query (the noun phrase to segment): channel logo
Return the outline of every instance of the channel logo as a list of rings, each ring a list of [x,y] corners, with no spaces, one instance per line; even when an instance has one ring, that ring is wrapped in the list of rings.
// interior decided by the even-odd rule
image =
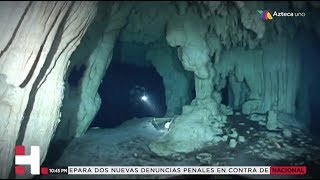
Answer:
[[[15,172],[17,175],[21,175],[25,174],[25,167],[20,165],[30,165],[30,173],[33,175],[39,175],[40,173],[40,147],[38,146],[31,146],[30,155],[26,155],[25,152],[25,147],[23,146],[16,146],[15,151]],[[41,174],[48,174],[48,168],[44,167],[42,167],[41,170]]]
[[[261,15],[261,19],[264,21],[272,20],[273,18],[270,12],[267,10],[261,11],[263,10],[257,10],[260,15]]]

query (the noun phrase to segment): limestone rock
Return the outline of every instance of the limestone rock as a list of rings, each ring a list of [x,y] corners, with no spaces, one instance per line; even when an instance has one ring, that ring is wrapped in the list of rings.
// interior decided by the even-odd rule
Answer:
[[[305,130],[309,128],[307,128],[308,120],[304,121],[300,121],[296,118],[294,114],[283,113],[279,112],[280,113],[277,113],[278,126],[281,128],[294,129],[296,129]],[[308,117],[307,115],[306,117]]]
[[[269,111],[268,116],[268,118],[266,126],[268,130],[274,130],[278,127],[277,122],[277,115],[275,111]]]
[[[177,10],[179,15],[185,15],[188,7],[188,3],[184,1],[178,1],[174,2],[176,3]]]
[[[238,139],[238,141],[243,143],[246,142],[245,137],[243,136],[239,136]]]
[[[104,24],[100,24],[105,17],[103,16],[105,12],[100,12],[85,36],[83,41],[72,56],[71,59],[72,63],[70,67],[82,64],[86,64],[86,70],[81,81],[81,85],[75,88],[68,85],[66,87],[66,97],[64,100],[64,105],[62,111],[62,122],[58,127],[56,139],[68,139],[74,137],[78,137],[85,133],[100,107],[101,101],[100,97],[97,93],[99,86],[112,57],[114,44],[121,28],[124,26],[132,4],[122,4],[119,2],[106,2],[105,7],[110,10],[108,15],[109,21]],[[97,43],[94,49],[88,49],[88,47],[93,46],[94,43]],[[116,13],[111,14],[114,10]],[[69,129],[69,131],[65,131],[65,129]]]
[[[128,42],[148,44],[158,42],[164,40],[166,35],[165,32],[165,26],[168,20],[172,18],[176,12],[176,8],[172,2],[166,1],[160,1],[146,2],[139,1],[135,2],[132,10],[127,19],[127,24],[119,34],[119,40],[122,42]],[[182,14],[184,11],[184,3],[180,3],[179,7]]]
[[[198,15],[193,13],[190,11],[184,16],[174,17],[168,22],[167,29],[166,39],[169,45],[173,47],[179,46],[178,50],[179,58],[183,65],[184,69],[194,72],[196,76],[202,79],[205,79],[209,77],[209,73],[207,68],[207,64],[210,60],[209,56],[210,52],[209,48],[204,37],[207,30],[207,24]]]
[[[259,121],[258,124],[262,126],[266,126],[266,122],[264,121]]]
[[[172,120],[172,118],[153,118],[151,122],[152,124],[157,130],[166,129],[166,127],[165,127],[167,123],[171,123],[169,125],[170,127]]]
[[[293,137],[292,136],[292,134],[290,130],[288,129],[284,129],[283,132],[284,137],[289,138]]]
[[[168,45],[164,47],[161,47],[152,49],[148,51],[146,55],[146,59],[151,62],[156,69],[162,77],[165,88],[165,92],[167,109],[167,116],[177,115],[182,113],[182,107],[192,100],[189,99],[191,92],[191,86],[192,74],[184,70],[181,64],[178,59],[174,58],[174,54]]]
[[[197,155],[196,158],[201,164],[210,165],[212,160],[212,155],[208,153],[201,153]]]
[[[231,139],[229,143],[229,147],[231,148],[235,148],[237,144],[236,140],[235,139]]]
[[[257,121],[260,122],[258,121],[266,122],[266,116],[264,115],[255,114],[251,114],[250,116],[249,114],[249,119],[253,121]]]
[[[261,102],[260,100],[248,100],[250,101],[246,101],[242,106],[242,113],[245,114],[249,114],[259,112],[258,110],[257,112],[258,108],[258,107]]]
[[[212,141],[218,135],[222,134],[222,128],[224,124],[223,119],[218,112],[217,105],[212,99],[211,101],[203,102],[195,101],[188,112],[183,112],[181,116],[178,116],[175,120],[171,125],[171,130],[165,135],[149,145],[150,150],[160,156],[167,156],[178,153],[186,153],[194,151],[201,148],[206,144]],[[221,123],[220,127],[216,127],[212,126],[212,122],[219,122]]]
[[[221,103],[222,101],[222,97],[220,92],[216,91],[215,90],[212,94],[213,99],[218,103]]]
[[[40,159],[41,163],[44,161],[50,141],[60,120],[60,109],[62,104],[64,85],[64,76],[66,73],[69,62],[70,55],[78,45],[84,33],[91,22],[96,11],[96,2],[26,2],[0,2],[0,30],[4,33],[2,41],[0,43],[0,74],[5,77],[5,82],[1,81],[4,86],[0,86],[0,108],[1,112],[0,131],[1,137],[0,158],[0,165],[1,169],[0,178],[7,178],[11,169],[14,155],[14,149],[15,145],[24,145],[28,149],[32,145],[36,145],[40,146]]]
[[[222,138],[223,143],[224,142],[228,140],[228,135],[224,135]]]
[[[244,77],[238,74],[235,77],[235,74],[230,74],[229,76],[228,83],[229,81],[228,89],[229,87],[229,92],[228,94],[230,95],[228,101],[230,102],[228,102],[231,107],[238,110],[241,109],[241,105],[243,105],[244,104],[249,93],[249,89],[245,83],[244,82]],[[249,111],[245,109],[244,111],[246,112]]]
[[[300,70],[301,68],[299,56],[300,52],[299,48],[294,41],[280,36],[275,42],[263,44],[261,49],[247,50],[240,48],[234,48],[224,52],[221,56],[219,63],[214,64],[216,71],[216,77],[215,84],[219,84],[223,78],[228,78],[228,75],[232,74],[236,77],[229,77],[229,87],[232,91],[230,99],[233,101],[232,106],[239,106],[243,100],[242,109],[242,114],[248,114],[259,113],[264,114],[271,110],[275,110],[290,114],[295,114],[295,106],[297,91],[299,84]]]
[[[222,104],[220,106],[220,112],[225,115],[233,115],[233,111],[232,108],[229,107]]]
[[[238,134],[235,128],[233,128],[231,129],[232,133],[230,134],[228,135],[233,138],[237,138],[238,136]]]
[[[240,10],[241,17],[241,21],[245,28],[250,29],[256,33],[258,39],[262,39],[264,35],[266,28],[264,23],[257,18],[254,18],[254,14],[256,14],[257,7],[259,7],[261,2],[257,2],[253,3],[237,3],[238,6]]]

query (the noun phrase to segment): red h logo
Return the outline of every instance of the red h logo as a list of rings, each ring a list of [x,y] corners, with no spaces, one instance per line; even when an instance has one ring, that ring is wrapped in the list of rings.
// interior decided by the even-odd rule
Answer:
[[[31,173],[31,174],[35,175],[39,175],[40,173],[40,150],[39,146],[31,146],[31,151],[30,155],[25,155],[25,147],[23,146],[16,146],[15,153],[15,170],[16,174],[24,174],[25,172],[25,170],[23,166],[17,166],[20,165],[30,165]]]

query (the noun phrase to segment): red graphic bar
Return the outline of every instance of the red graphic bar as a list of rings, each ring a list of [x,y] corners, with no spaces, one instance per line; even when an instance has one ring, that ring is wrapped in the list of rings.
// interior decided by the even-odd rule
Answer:
[[[48,175],[49,172],[48,167],[41,167],[41,175]]]
[[[18,175],[23,175],[25,172],[24,167],[22,166],[15,166],[15,173]]]
[[[305,166],[271,166],[270,169],[270,174],[273,175],[305,175],[307,172],[307,167]]]
[[[25,155],[25,147],[23,146],[16,146],[15,151],[15,155]]]

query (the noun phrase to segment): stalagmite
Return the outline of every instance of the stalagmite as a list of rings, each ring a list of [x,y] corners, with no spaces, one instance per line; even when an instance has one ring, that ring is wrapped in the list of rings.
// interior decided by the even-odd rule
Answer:
[[[194,72],[196,97],[190,105],[183,107],[182,115],[176,118],[172,124],[169,132],[158,140],[150,144],[150,150],[161,156],[169,156],[178,153],[186,153],[194,151],[202,147],[209,142],[213,142],[215,143],[221,141],[222,128],[226,120],[226,116],[222,116],[218,110],[219,105],[212,97],[214,92],[213,85],[213,80],[215,73],[212,63],[210,62],[209,49],[204,38],[206,31],[206,24],[199,19],[196,15],[189,11],[185,17],[181,16],[171,21],[167,28],[167,36],[166,38],[170,46],[174,47],[179,46],[178,52],[180,60],[186,70]]]

